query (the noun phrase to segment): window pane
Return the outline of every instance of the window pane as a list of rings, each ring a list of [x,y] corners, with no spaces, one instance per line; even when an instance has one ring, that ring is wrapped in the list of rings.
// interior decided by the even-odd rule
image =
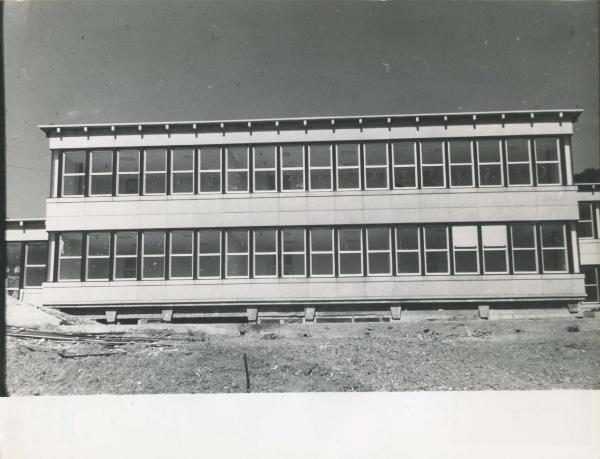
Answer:
[[[46,267],[28,267],[26,269],[24,283],[25,287],[37,287],[41,286],[46,279]]]
[[[333,254],[312,254],[311,261],[311,267],[313,275],[333,275]]]
[[[378,143],[364,143],[365,153],[365,163],[367,166],[374,165],[387,165],[387,147],[386,143],[376,142]]]
[[[47,262],[47,242],[27,242],[26,258],[26,264],[31,265],[45,265]]]
[[[563,224],[541,224],[542,238],[542,243],[544,248],[553,247],[564,247],[564,239]]]
[[[396,230],[396,239],[397,243],[396,246],[397,250],[417,250],[419,246],[418,226],[399,226]]]
[[[366,188],[387,188],[387,181],[388,175],[387,168],[366,168]]]
[[[473,181],[472,166],[469,165],[463,166],[452,165],[450,173],[451,173],[451,182],[452,186],[473,186]]]
[[[310,158],[310,167],[331,167],[331,159],[330,144],[318,144],[309,146]]]
[[[536,254],[535,250],[513,250],[514,264],[514,272],[537,272],[537,265]]]
[[[558,148],[558,143],[556,138],[536,138],[535,141],[536,161],[558,161],[559,157]]]
[[[253,146],[254,154],[254,162],[255,168],[275,168],[276,166],[275,158],[276,148],[273,146]]]
[[[479,165],[479,175],[480,185],[485,186],[502,185],[502,178],[501,165]]]
[[[394,185],[396,188],[409,187],[416,187],[416,181],[415,172],[413,167],[394,167]]]
[[[434,226],[430,227],[425,227],[425,241],[427,249],[447,249],[447,234],[446,227],[442,226]]]
[[[116,255],[133,255],[137,254],[137,233],[132,232],[130,233],[117,233],[116,238]]]
[[[221,177],[220,172],[204,172],[200,174],[200,192],[221,192]]]
[[[389,253],[370,253],[368,256],[369,270],[369,274],[387,274],[391,273],[390,260]]]
[[[82,233],[63,233],[61,236],[60,252],[60,256],[76,256],[80,257],[82,254]]]
[[[449,142],[450,151],[450,163],[472,163],[471,150],[471,141],[456,140]]]
[[[203,230],[199,232],[199,254],[204,254],[202,253],[209,254],[220,253],[220,232],[217,230]],[[247,249],[247,244],[239,251],[245,252]],[[234,235],[231,237],[235,239],[242,236]],[[229,246],[230,248],[232,243],[230,239]],[[244,234],[243,241],[245,241],[246,236]],[[246,231],[240,232],[246,234]]]
[[[110,233],[88,233],[88,256],[110,256]]]
[[[304,254],[291,254],[293,255],[284,254],[283,261],[283,274],[288,276],[299,275],[305,275],[305,259]]]
[[[227,165],[228,169],[248,169],[248,151],[247,147],[227,147]]]
[[[227,232],[227,253],[244,253],[248,252],[248,230],[234,230]]]
[[[577,229],[578,237],[593,237],[593,229],[592,222],[578,222],[577,225]]]
[[[426,255],[426,265],[427,273],[448,273],[448,257],[446,252],[427,252]]]
[[[337,144],[337,162],[338,166],[359,166],[358,144]]]
[[[311,251],[333,251],[332,233],[332,229],[311,229]]]
[[[112,172],[112,167],[113,151],[91,151],[91,173],[108,173]]]
[[[358,169],[342,169],[338,171],[338,189],[356,189],[360,187],[359,174]]]
[[[595,268],[593,267],[588,267],[582,266],[582,271],[584,275],[585,280],[584,281],[585,284],[596,284],[596,279]]]
[[[443,146],[442,142],[438,141],[422,141],[421,146],[422,164],[441,164],[444,162],[443,153]]]
[[[537,179],[539,184],[560,184],[559,164],[551,164],[537,163]]]
[[[282,163],[281,164],[282,167],[303,167],[304,156],[303,149],[302,145],[282,145],[281,159]]]
[[[360,253],[340,253],[339,258],[340,262],[339,271],[341,275],[362,274],[362,262]]]
[[[89,258],[87,261],[87,279],[93,280],[98,279],[108,279],[109,275],[109,258]]]
[[[120,174],[118,178],[119,185],[118,194],[139,194],[138,182],[139,184],[139,177],[137,173],[135,174]]]
[[[566,271],[566,260],[565,251],[562,249],[543,249],[543,263],[544,271]]]
[[[276,230],[255,230],[254,234],[255,252],[276,252],[277,240],[276,234]]]
[[[478,238],[477,227],[472,225],[466,226],[461,225],[459,226],[454,226],[451,228],[452,234],[453,244],[455,248],[474,248],[478,246]]]
[[[273,169],[273,171],[256,171],[254,179],[254,187],[256,191],[276,191],[276,184],[275,179],[276,173]]]
[[[390,250],[389,232],[389,228],[368,228],[367,230],[368,250]]]
[[[454,251],[455,268],[455,272],[458,274],[465,273],[477,273],[478,271],[477,251],[462,251]]]
[[[227,255],[227,277],[248,277],[248,255]]]
[[[189,148],[173,148],[172,151],[172,171],[178,171],[193,170],[194,166],[194,154],[193,149]]]
[[[143,278],[164,278],[164,257],[144,257],[143,264]]]
[[[422,173],[423,187],[444,187],[444,170],[443,166],[422,166]]]
[[[255,257],[255,276],[273,276],[277,275],[277,255],[260,255],[256,254]]]
[[[484,250],[484,260],[485,272],[489,273],[492,272],[499,272],[503,273],[507,271],[506,256],[506,250],[488,250]]]
[[[183,257],[185,256],[175,256],[171,258],[171,278],[188,278],[192,277],[192,256]]]
[[[479,162],[501,162],[501,155],[500,142],[497,140],[478,140],[477,142]]]
[[[127,258],[115,258],[115,279],[135,279],[137,276],[137,258],[133,257]]]
[[[594,286],[586,286],[585,289],[586,295],[586,299],[583,301],[590,302],[598,302],[598,288]]]
[[[200,160],[200,170],[221,170],[221,149],[218,147],[206,147],[199,150]]]
[[[173,193],[193,193],[193,173],[173,173],[173,179],[172,177],[173,183],[172,185],[173,189]]]
[[[227,180],[227,185],[228,191],[248,191],[248,172],[244,171],[240,172],[228,172]]]
[[[534,226],[527,224],[523,224],[521,225],[512,225],[512,244],[514,248],[531,248],[535,247],[535,241]]]
[[[70,152],[64,152],[64,160],[63,167],[65,173],[85,173],[85,151],[72,151]]]
[[[221,277],[220,255],[216,255],[212,256],[199,256],[198,272],[199,277]]]
[[[139,172],[139,150],[120,150],[118,158],[118,172]]]
[[[173,231],[171,234],[171,254],[175,255],[178,254],[191,254],[193,251],[193,232],[189,231]]]
[[[394,165],[415,165],[415,142],[394,142],[393,145],[394,161]]]
[[[63,195],[68,196],[79,195],[83,195],[83,190],[84,176],[65,176],[63,179]]]
[[[509,164],[508,168],[509,180],[510,185],[526,185],[531,183],[529,165],[527,164]]]
[[[491,248],[496,247],[507,247],[507,243],[508,237],[507,232],[506,225],[483,225],[481,230],[482,234],[482,240],[483,246]]]
[[[157,173],[150,174],[146,174],[145,181],[146,193],[158,193],[160,194],[165,193],[166,187],[166,177],[164,173],[155,174]]]
[[[112,194],[112,175],[93,175],[91,178],[91,186],[90,195],[108,195]]]
[[[310,185],[312,190],[330,190],[332,186],[331,179],[331,169],[326,169],[322,170],[310,170]]]
[[[361,229],[341,229],[338,231],[339,239],[339,249],[342,251],[356,251],[361,250],[362,245],[361,236]]]
[[[9,289],[19,288],[19,281],[21,270],[21,243],[15,242],[7,242],[6,245],[6,288]]]
[[[81,258],[77,259],[61,259],[59,263],[60,265],[59,280],[80,280],[81,276]]]
[[[282,231],[283,243],[283,252],[291,252],[304,251],[305,233],[303,229],[285,229]]]
[[[582,220],[591,220],[592,218],[592,206],[587,202],[580,202],[578,203],[579,213],[579,219]]]
[[[144,246],[143,255],[163,255],[165,252],[165,232],[145,232],[143,235],[143,240]]]
[[[155,148],[145,149],[145,171],[166,171],[166,150],[161,148],[155,149]]]
[[[285,190],[302,190],[304,187],[304,172],[301,170],[288,170],[282,172],[282,188]]]
[[[506,140],[507,153],[507,157],[509,162],[522,161],[529,161],[528,139],[520,138],[510,138]]]
[[[420,254],[417,252],[404,252],[398,253],[397,264],[397,272],[400,274],[408,274],[410,273],[415,274],[419,274],[419,261]]]

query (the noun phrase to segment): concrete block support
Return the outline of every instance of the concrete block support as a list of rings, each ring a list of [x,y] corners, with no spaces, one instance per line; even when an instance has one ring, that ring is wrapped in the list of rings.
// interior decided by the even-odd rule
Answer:
[[[173,310],[171,309],[165,309],[167,310],[162,310],[162,320],[165,322],[171,322],[172,320]]]
[[[401,318],[401,307],[399,306],[392,306],[390,307],[391,319],[394,320],[400,320]]]
[[[489,319],[490,308],[489,305],[479,305],[478,308],[479,318],[487,320]]]
[[[117,311],[115,310],[107,310],[106,312],[105,310],[107,324],[108,323],[115,323],[116,321],[117,315]]]
[[[315,317],[315,307],[305,307],[304,310],[305,317],[305,321],[308,321],[313,322]]]
[[[256,322],[258,318],[258,308],[247,308],[247,317],[249,322]]]
[[[572,304],[568,304],[568,307],[569,313],[575,313],[575,314],[579,312],[579,305],[578,303],[574,303]]]

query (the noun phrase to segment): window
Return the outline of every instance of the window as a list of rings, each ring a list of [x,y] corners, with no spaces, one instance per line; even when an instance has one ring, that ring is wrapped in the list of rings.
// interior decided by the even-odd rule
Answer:
[[[263,229],[254,231],[254,277],[277,277],[277,231],[274,229]]]
[[[47,241],[42,241],[38,242],[26,242],[25,265],[25,270],[24,287],[39,287],[46,279],[47,247]]]
[[[193,193],[194,175],[194,149],[189,147],[187,148],[175,148],[171,150],[171,192],[175,194],[182,193]]]
[[[577,224],[577,229],[578,237],[583,238],[589,238],[594,237],[594,229],[593,220],[594,208],[592,202],[578,202],[579,214],[579,220]]]
[[[90,178],[90,195],[112,195],[112,189],[113,157],[113,152],[109,150],[103,150],[101,151],[92,151],[90,154],[91,163]]]
[[[285,191],[304,190],[304,150],[302,145],[283,145],[281,148],[281,178],[282,190]]]
[[[477,143],[478,161],[479,175],[479,186],[483,187],[492,186],[503,186],[503,180],[502,155],[501,150],[501,141],[497,140],[478,140]]]
[[[21,264],[21,242],[6,242],[6,291],[14,290],[18,290],[20,286]]]
[[[146,194],[162,194],[166,193],[166,180],[167,156],[165,148],[152,148],[145,150],[145,161],[144,166],[145,174],[144,185]]]
[[[404,225],[396,227],[396,258],[397,274],[401,275],[420,274],[421,270],[420,249],[420,236],[419,227],[415,225]]]
[[[508,176],[508,185],[531,185],[531,170],[530,149],[528,139],[522,138],[510,138],[505,141],[507,154]]]
[[[309,168],[310,172],[309,177],[310,190],[332,190],[332,162],[331,145],[323,144],[317,145],[309,145]]]
[[[271,191],[277,191],[277,177],[276,156],[277,148],[274,146],[270,146],[257,146],[253,147],[254,175],[254,192]]]
[[[202,230],[198,232],[198,251],[199,255],[198,262],[198,278],[221,278],[221,232],[218,230]]]
[[[537,256],[537,237],[534,224],[513,224],[511,227],[512,253],[513,261],[513,269],[514,273],[535,273],[538,271]]]
[[[81,279],[82,237],[82,233],[64,233],[60,235],[59,246],[59,274],[58,278],[60,281],[65,280],[75,280],[79,281]]]
[[[416,156],[416,142],[393,142],[392,145],[393,156],[394,188],[417,188]]]
[[[362,232],[360,228],[344,228],[338,230],[338,263],[340,276],[361,276],[363,273],[362,246]]]
[[[199,158],[199,191],[202,193],[221,193],[221,149],[218,147],[206,147],[198,150]]]
[[[366,239],[367,245],[367,269],[368,275],[391,275],[391,246],[390,229],[386,227],[371,227],[367,229],[367,235]]]
[[[365,189],[384,189],[388,188],[388,163],[387,144],[382,142],[378,142],[374,143],[364,143],[365,161]]]
[[[537,181],[538,185],[561,185],[560,157],[559,153],[560,147],[558,138],[536,138],[534,141]]]
[[[283,271],[282,273],[284,277],[306,276],[305,261],[305,229],[289,228],[287,229],[282,229],[282,245]]]
[[[230,278],[244,278],[249,276],[249,230],[231,230],[226,232],[226,276]]]
[[[425,141],[420,143],[421,151],[421,180],[423,188],[440,188],[446,186],[445,171],[445,159],[442,141]]]
[[[140,152],[137,150],[120,150],[117,157],[118,165],[117,164],[118,178],[117,176],[118,184],[117,191],[119,195],[135,194],[139,194],[139,170]]]
[[[115,234],[115,250],[114,273],[114,280],[133,279],[137,279],[138,236],[136,232],[120,232]]]
[[[226,150],[227,186],[227,192],[248,192],[249,168],[248,147],[228,147]]]
[[[165,275],[165,233],[161,231],[153,231],[151,232],[144,232],[142,235],[143,240],[142,249],[142,279],[163,279]]]
[[[173,279],[191,279],[193,276],[193,254],[194,256],[193,243],[194,235],[193,231],[178,230],[170,232],[170,253],[169,276]]]
[[[506,225],[482,225],[482,240],[483,252],[484,274],[504,273],[508,273],[508,255],[507,229]]]
[[[453,140],[448,142],[450,169],[450,187],[474,187],[473,173],[474,172],[473,161],[472,142],[463,140]]]
[[[69,151],[63,153],[63,171],[62,196],[83,196],[84,192],[85,166],[86,152],[84,151]]]
[[[334,255],[333,228],[312,228],[310,232],[311,276],[319,277],[330,276],[334,276]]]
[[[565,229],[563,224],[555,223],[545,223],[540,225],[541,237],[542,258],[543,268],[544,272],[567,272],[566,241]]]
[[[585,284],[586,298],[584,302],[596,303],[599,302],[599,271],[598,267],[592,266],[583,266],[582,268],[585,278],[584,282]]]
[[[479,274],[478,237],[477,226],[452,226],[452,235],[454,262],[454,270],[456,274]]]
[[[109,280],[110,245],[110,233],[104,232],[98,232],[96,233],[90,233],[87,235],[86,262],[86,280]]]
[[[354,143],[350,144],[337,144],[336,149],[337,188],[340,190],[358,190],[361,188],[360,173],[360,168],[359,145]]]
[[[425,270],[426,274],[450,274],[448,242],[448,230],[446,226],[424,226],[424,233],[425,265]]]

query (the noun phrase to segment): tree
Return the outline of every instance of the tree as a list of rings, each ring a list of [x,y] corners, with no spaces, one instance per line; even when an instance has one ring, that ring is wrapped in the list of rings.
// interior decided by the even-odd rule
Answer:
[[[588,168],[583,171],[575,174],[574,174],[573,178],[575,183],[600,183],[600,168]]]

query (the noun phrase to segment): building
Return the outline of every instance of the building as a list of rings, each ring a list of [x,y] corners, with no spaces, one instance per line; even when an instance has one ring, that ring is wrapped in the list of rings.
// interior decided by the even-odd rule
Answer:
[[[40,126],[49,139],[52,161],[51,194],[47,201],[48,260],[47,281],[43,286],[43,305],[112,322],[158,317],[164,320],[243,320],[406,319],[452,309],[486,316],[511,311],[549,309],[568,315],[585,296],[577,236],[578,194],[572,179],[571,138],[579,110],[298,118],[229,121]]]
[[[581,269],[585,276],[585,282],[586,298],[582,304],[587,309],[596,309],[600,307],[599,301],[600,283],[600,183],[588,183],[584,184],[578,184],[578,199],[579,215],[578,230],[579,244],[581,256]]]

